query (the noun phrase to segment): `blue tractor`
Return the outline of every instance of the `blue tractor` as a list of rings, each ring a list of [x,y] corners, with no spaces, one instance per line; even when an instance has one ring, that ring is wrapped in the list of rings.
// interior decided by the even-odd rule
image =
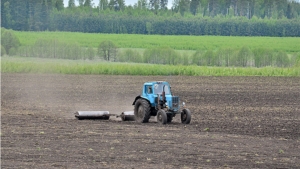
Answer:
[[[157,121],[162,124],[170,123],[172,121],[176,114],[181,114],[181,122],[184,124],[189,124],[191,120],[191,113],[189,109],[185,108],[185,104],[183,101],[182,105],[183,109],[181,111],[180,107],[179,96],[173,96],[171,92],[171,88],[168,82],[162,81],[155,81],[153,82],[148,82],[144,83],[142,90],[142,94],[136,97],[133,103],[134,107],[134,117],[137,122],[144,123],[148,122],[151,116],[157,116]]]

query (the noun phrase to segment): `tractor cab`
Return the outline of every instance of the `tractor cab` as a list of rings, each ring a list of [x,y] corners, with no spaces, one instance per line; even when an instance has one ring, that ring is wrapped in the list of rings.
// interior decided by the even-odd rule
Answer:
[[[172,108],[172,99],[171,88],[168,82],[163,82],[160,81],[156,82],[148,82],[144,84],[144,87],[142,91],[141,97],[146,99],[147,100],[148,100],[151,105],[151,107],[155,107],[158,111],[158,109],[168,108]]]
[[[169,95],[171,94],[170,87],[169,83],[167,82],[163,82],[157,81],[159,82],[148,82],[144,84],[144,88],[142,92],[142,95],[146,94],[150,95],[148,94],[163,94],[161,93],[165,92],[165,94]]]

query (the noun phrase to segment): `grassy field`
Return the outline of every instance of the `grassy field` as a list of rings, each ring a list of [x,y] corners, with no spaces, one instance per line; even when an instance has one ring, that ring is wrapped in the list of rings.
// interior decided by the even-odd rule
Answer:
[[[151,35],[122,34],[103,34],[89,33],[67,32],[25,32],[15,31],[15,33],[19,39],[22,45],[27,46],[33,45],[37,39],[56,39],[70,43],[78,42],[82,47],[90,47],[97,48],[100,43],[105,40],[110,40],[114,42],[119,48],[139,48],[166,47],[170,47],[176,50],[216,50],[224,48],[240,49],[245,46],[249,47],[251,49],[263,48],[270,49],[276,51],[283,51],[287,53],[291,53],[300,52],[300,38],[296,37],[287,37],[283,38],[279,37],[240,37],[218,36],[173,36]]]
[[[258,68],[254,68],[246,67],[248,68],[225,67],[212,67],[190,66],[185,66],[161,65],[147,64],[121,63],[103,62],[77,60],[76,61],[57,59],[24,58],[14,57],[1,57],[1,73],[45,73],[68,74],[96,74],[119,75],[174,75],[197,76],[300,76],[300,67],[286,68],[278,68],[270,67]]]

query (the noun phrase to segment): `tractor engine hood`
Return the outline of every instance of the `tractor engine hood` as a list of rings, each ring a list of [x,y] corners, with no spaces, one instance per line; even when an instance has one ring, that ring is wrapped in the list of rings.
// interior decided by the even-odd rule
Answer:
[[[177,96],[167,95],[166,98],[166,105],[167,105],[169,110],[176,112],[180,109],[179,102],[179,97]]]

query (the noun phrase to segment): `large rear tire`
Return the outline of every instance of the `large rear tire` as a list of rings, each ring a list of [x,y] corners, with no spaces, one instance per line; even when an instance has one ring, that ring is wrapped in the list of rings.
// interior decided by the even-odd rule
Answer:
[[[157,116],[157,121],[162,124],[166,124],[167,122],[167,116],[166,112],[162,109],[160,109],[159,111],[158,109]]]
[[[181,122],[184,124],[189,124],[191,120],[191,113],[189,109],[183,109],[181,113]]]
[[[140,123],[147,123],[149,121],[150,117],[150,112],[151,114],[150,108],[150,104],[144,99],[138,99],[135,103],[134,112],[135,120]]]

